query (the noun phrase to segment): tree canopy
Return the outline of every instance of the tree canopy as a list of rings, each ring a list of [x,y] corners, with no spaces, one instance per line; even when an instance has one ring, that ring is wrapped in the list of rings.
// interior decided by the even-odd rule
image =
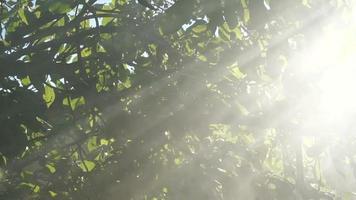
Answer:
[[[354,199],[356,190],[354,137],[351,133],[352,122],[341,124],[342,128],[330,131],[340,135],[329,134],[324,125],[315,127],[309,113],[317,112],[318,102],[305,97],[316,87],[311,78],[321,72],[303,72],[301,55],[312,54],[312,43],[329,30],[336,32],[339,26],[352,26],[353,1],[333,0],[140,0],[2,0],[0,4],[0,182],[0,199],[222,199]],[[337,19],[337,23],[329,24]]]

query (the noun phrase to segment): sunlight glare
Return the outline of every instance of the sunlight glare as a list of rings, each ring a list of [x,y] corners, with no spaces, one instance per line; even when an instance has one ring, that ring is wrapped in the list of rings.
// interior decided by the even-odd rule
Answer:
[[[351,114],[356,111],[356,64],[356,59],[354,58],[348,61],[344,62],[340,62],[337,66],[331,68],[325,71],[322,76],[320,82],[321,96],[320,103],[320,107],[324,112],[335,115],[339,114],[343,115],[348,113]]]
[[[322,126],[326,126],[333,130],[339,129],[352,121],[356,116],[356,20],[351,22],[346,22],[336,16],[335,20],[329,23],[324,29],[323,33],[315,33],[315,39],[312,45],[302,52],[302,59],[296,58],[295,64],[299,64],[299,75],[304,77],[308,75],[307,81],[315,85],[315,89],[309,94],[305,94],[310,101],[314,100],[318,101],[317,112],[309,111],[310,119],[319,119],[313,122],[319,124],[320,128],[327,128]],[[312,105],[305,105],[305,109],[313,110]]]

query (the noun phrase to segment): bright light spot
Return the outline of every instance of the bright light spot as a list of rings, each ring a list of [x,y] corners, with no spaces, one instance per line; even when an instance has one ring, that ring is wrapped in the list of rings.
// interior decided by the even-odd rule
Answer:
[[[334,115],[334,117],[349,117],[349,114],[356,113],[356,33],[353,28],[343,27],[336,31],[332,25],[328,31],[318,44],[319,54],[314,60],[319,61],[321,73],[320,81],[319,84],[321,93],[320,100],[320,109],[326,114]]]
[[[320,81],[321,95],[321,102],[320,106],[322,110],[328,113],[336,115],[342,115],[355,113],[356,109],[356,59],[350,59],[349,61],[343,62],[340,61],[339,65],[326,70]]]
[[[307,98],[307,102],[319,102],[316,104],[303,103],[303,109],[310,110],[308,114],[309,120],[305,120],[305,124],[314,123],[315,132],[320,132],[320,130],[329,130],[336,133],[342,132],[342,129],[352,122],[356,115],[356,21],[343,21],[342,17],[335,16],[331,22],[325,27],[323,32],[315,33],[315,39],[311,42],[307,41],[309,45],[300,55],[295,57],[293,64],[298,70],[297,74],[301,80],[305,80],[306,84],[312,83],[315,87],[310,93],[306,93],[304,97]]]

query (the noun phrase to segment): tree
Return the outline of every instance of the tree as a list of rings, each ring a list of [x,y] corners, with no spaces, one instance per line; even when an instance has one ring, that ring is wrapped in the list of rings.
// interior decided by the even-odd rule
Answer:
[[[189,0],[165,1],[139,1],[115,0],[111,1],[81,0],[19,1],[7,0],[1,1],[0,80],[0,119],[1,129],[0,150],[3,159],[0,174],[0,197],[7,199],[180,199],[332,199],[336,189],[321,180],[320,166],[304,163],[302,141],[292,140],[298,133],[293,132],[295,116],[285,114],[293,111],[294,96],[302,95],[302,90],[290,95],[281,87],[295,87],[296,83],[288,75],[288,62],[302,47],[303,41],[308,44],[325,23],[324,11],[342,13],[348,4],[334,5],[332,1],[324,2],[316,0],[303,1]],[[291,40],[298,44],[298,49],[291,45]],[[279,100],[280,95],[286,95],[286,100]],[[310,156],[317,163],[318,155]]]

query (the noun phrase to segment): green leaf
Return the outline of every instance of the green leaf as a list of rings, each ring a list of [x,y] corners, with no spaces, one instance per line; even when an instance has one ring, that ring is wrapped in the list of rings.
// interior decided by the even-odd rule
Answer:
[[[241,2],[243,9],[243,18],[245,23],[248,23],[250,19],[250,10],[248,8],[248,1],[246,0],[241,0]]]
[[[91,55],[92,53],[90,48],[84,48],[81,52],[81,56],[83,57],[87,57]]]
[[[49,191],[50,196],[52,197],[56,197],[57,195],[57,193],[52,191]]]
[[[208,61],[207,60],[207,59],[204,55],[200,55],[199,54],[198,59],[204,62]]]
[[[21,83],[23,86],[27,86],[31,84],[31,80],[30,80],[29,76],[24,77],[26,78],[21,79]]]
[[[230,35],[224,28],[220,27],[219,26],[218,31],[220,38],[221,38],[226,41],[230,41]]]
[[[92,137],[88,140],[87,147],[89,152],[90,152],[96,149],[98,145],[97,144],[97,138],[98,137],[94,136]]]
[[[124,5],[128,3],[128,0],[113,0],[113,2],[116,2],[120,5]]]
[[[34,16],[35,14],[36,18],[40,18],[41,16],[41,12],[40,11],[36,11],[35,13],[34,11]]]
[[[244,11],[244,22],[247,23],[250,21],[250,13],[249,9],[245,8]]]
[[[51,164],[46,164],[47,169],[51,172],[49,173],[53,173],[52,174],[56,172],[56,169],[53,163],[49,163]]]
[[[87,160],[83,160],[85,161],[80,162],[79,166],[83,171],[84,172],[89,172],[93,170],[95,168],[96,164],[94,162]]]
[[[25,186],[30,188],[34,193],[38,193],[40,190],[40,186],[30,183],[23,182],[19,184],[21,185],[19,186]]]
[[[15,32],[18,28],[21,23],[21,21],[16,19],[17,20],[11,20],[7,27],[7,31],[8,33]]]
[[[104,26],[108,24],[114,20],[112,19],[116,19],[113,17],[104,17],[102,20],[102,25]]]
[[[49,108],[54,101],[55,99],[55,94],[54,89],[47,85],[44,86],[44,91],[43,98],[48,108]]]
[[[242,73],[239,68],[235,63],[234,65],[232,65],[230,70],[231,70],[232,75],[237,79],[239,80],[245,78],[246,76],[246,74]]]
[[[126,88],[130,88],[132,84],[130,78],[128,77],[124,80],[126,81],[124,81],[119,85],[124,87],[123,88],[123,89]]]
[[[100,140],[100,145],[108,145],[109,144],[109,140],[103,139]]]
[[[22,8],[18,10],[18,14],[22,21],[27,25],[29,24],[25,14],[25,10]]]
[[[193,28],[192,27],[192,31],[196,33],[200,33],[206,31],[207,29],[207,25],[203,24],[199,24],[201,25],[198,25]]]
[[[177,165],[181,165],[183,163],[183,159],[179,158],[175,158],[174,161],[175,164]]]
[[[54,13],[61,14],[67,13],[68,12],[72,9],[72,5],[71,0],[64,0],[60,1],[56,0],[52,0],[48,1],[48,6],[47,4],[49,11],[50,11]]]
[[[37,185],[35,185],[34,189],[33,187],[33,192],[38,193],[40,191],[40,187]]]
[[[63,105],[67,106],[71,106],[69,107],[73,110],[75,110],[78,106],[83,105],[85,104],[85,100],[83,96],[80,97],[72,99],[69,97],[63,99]]]

